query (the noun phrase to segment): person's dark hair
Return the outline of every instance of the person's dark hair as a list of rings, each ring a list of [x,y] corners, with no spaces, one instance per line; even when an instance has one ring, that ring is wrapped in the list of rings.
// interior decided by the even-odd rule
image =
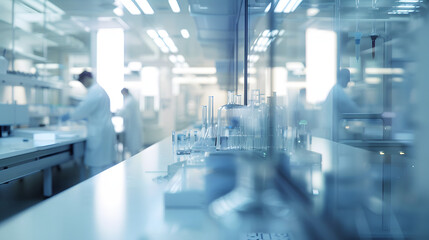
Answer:
[[[127,88],[123,88],[121,91],[122,94],[129,94],[129,90]]]
[[[78,80],[78,81],[82,82],[85,78],[93,78],[92,73],[85,70],[86,71],[83,71],[80,75],[79,73]]]
[[[343,87],[343,88],[347,87],[348,82],[350,82],[350,71],[347,69],[341,69],[339,73],[339,77],[338,81],[339,85]]]

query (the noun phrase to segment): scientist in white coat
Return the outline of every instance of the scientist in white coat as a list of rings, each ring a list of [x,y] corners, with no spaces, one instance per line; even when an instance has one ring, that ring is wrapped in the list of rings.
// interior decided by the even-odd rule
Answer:
[[[124,107],[119,110],[117,114],[123,118],[124,124],[124,144],[125,150],[129,152],[131,156],[137,154],[141,150],[143,145],[142,126],[142,120],[140,114],[139,104],[129,92],[128,88],[123,88],[121,92],[124,98]]]
[[[350,71],[344,68],[340,70],[337,83],[333,87],[330,91],[325,101],[322,106],[322,110],[321,125],[324,129],[321,136],[330,139],[334,139],[332,128],[339,128],[339,122],[342,114],[347,113],[360,113],[361,111],[358,106],[344,90],[348,85],[350,81]]]
[[[78,79],[88,90],[87,95],[72,113],[64,115],[62,118],[63,121],[69,120],[78,120],[87,119],[87,136],[85,149],[84,162],[88,168],[90,176],[93,176],[115,164],[116,162],[116,136],[111,119],[110,104],[110,100],[104,89],[94,80],[92,74],[89,72],[85,71],[80,74]]]

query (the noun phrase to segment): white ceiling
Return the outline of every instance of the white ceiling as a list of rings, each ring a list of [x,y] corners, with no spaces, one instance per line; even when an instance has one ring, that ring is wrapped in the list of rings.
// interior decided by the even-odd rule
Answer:
[[[165,29],[178,48],[178,54],[185,56],[186,62],[191,66],[214,66],[213,60],[205,57],[197,38],[197,32],[194,19],[189,14],[187,0],[177,0],[181,9],[181,13],[173,13],[169,5],[167,0],[148,0],[155,13],[152,15],[131,15],[124,7],[124,15],[120,18],[113,14],[114,4],[114,0],[52,0],[50,1],[66,12],[66,15],[61,22],[55,24],[62,29],[67,29],[67,24],[77,21],[82,25],[94,29],[105,27],[122,27],[126,28],[125,37],[126,44],[125,49],[125,59],[126,63],[130,61],[140,61],[144,64],[150,64],[162,62],[167,63],[169,54],[163,54],[145,32],[149,29]],[[89,38],[89,34],[82,28],[71,27],[68,30],[79,36],[83,40],[88,44]],[[190,39],[184,39],[180,33],[180,29],[187,29],[190,33]],[[81,32],[76,33],[76,29]]]

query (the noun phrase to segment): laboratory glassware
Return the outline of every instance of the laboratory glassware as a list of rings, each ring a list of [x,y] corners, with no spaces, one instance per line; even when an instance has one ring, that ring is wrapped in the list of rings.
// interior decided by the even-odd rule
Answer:
[[[251,91],[251,95],[250,104],[245,112],[246,116],[244,118],[246,119],[244,129],[244,143],[243,145],[244,149],[262,151],[266,150],[267,146],[267,119],[268,109],[265,103],[261,104],[260,97],[260,89],[255,89]]]
[[[243,130],[243,120],[244,106],[240,105],[234,103],[234,95],[232,91],[228,91],[227,104],[222,106],[218,110],[217,140],[216,149],[219,150],[236,150],[241,149],[242,144]]]
[[[209,96],[208,113],[208,126],[203,138],[203,144],[207,152],[208,151],[215,151],[216,149],[216,141],[217,137],[216,136],[216,126],[214,122],[214,98],[213,96]]]

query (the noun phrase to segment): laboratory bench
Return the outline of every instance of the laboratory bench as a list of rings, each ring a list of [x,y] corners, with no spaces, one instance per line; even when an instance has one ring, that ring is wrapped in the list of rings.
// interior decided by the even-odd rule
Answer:
[[[171,138],[166,138],[128,159],[83,182],[40,203],[0,224],[0,239],[226,239],[223,232],[231,230],[221,222],[215,220],[209,213],[206,206],[200,204],[178,207],[167,206],[165,202],[166,192],[174,193],[171,188],[171,182],[176,177],[166,178],[170,166],[175,165],[172,151]],[[362,221],[366,218],[368,225],[363,229],[359,229],[360,236],[391,236],[405,233],[395,223],[399,222],[394,213],[396,196],[392,175],[393,167],[382,160],[386,157],[373,152],[318,138],[313,138],[310,149],[293,153],[288,164],[291,178],[296,178],[305,183],[304,191],[310,203],[302,203],[303,207],[293,208],[294,204],[289,201],[291,216],[295,223],[291,225],[284,224],[286,230],[297,224],[305,228],[330,225],[316,217],[308,218],[312,213],[316,216],[330,216],[334,219],[342,219],[340,226],[347,230],[356,228],[355,219]],[[180,181],[196,181],[206,189],[204,182],[205,174],[211,171],[197,171],[196,178],[184,176]],[[302,239],[292,233],[288,237],[279,239]],[[303,219],[301,215],[309,215],[305,224],[298,222]],[[177,170],[175,175],[184,174],[182,170]],[[194,166],[188,169],[200,169]],[[313,226],[309,221],[316,221]]]
[[[52,195],[52,167],[59,165],[68,161],[80,161],[83,159],[86,137],[86,127],[79,125],[75,126],[53,126],[41,128],[14,129],[12,136],[4,138],[0,138],[0,184],[15,180],[43,170],[43,193],[46,198]]]

